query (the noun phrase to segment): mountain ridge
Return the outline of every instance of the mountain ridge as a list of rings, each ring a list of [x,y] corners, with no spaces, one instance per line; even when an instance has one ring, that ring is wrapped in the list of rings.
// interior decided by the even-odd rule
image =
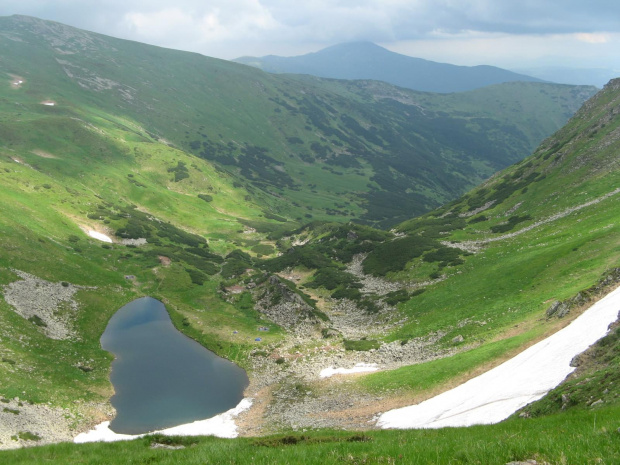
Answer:
[[[543,138],[559,127],[595,89],[534,83],[506,84],[465,94],[437,94],[417,93],[380,83],[325,80],[273,75],[227,61],[115,39],[32,18],[2,18],[4,36],[0,36],[7,73],[28,78],[21,87],[40,100],[57,99],[57,109],[85,106],[112,114],[120,114],[147,129],[153,138],[163,140],[182,150],[208,160],[243,184],[252,198],[274,214],[300,222],[308,218],[357,220],[386,227],[449,201],[496,171],[530,153]],[[526,118],[519,109],[524,106],[531,108]],[[312,197],[312,204],[301,205]]]
[[[347,79],[368,79],[384,81],[394,85],[420,91],[446,93],[467,91],[495,84],[518,81],[546,82],[540,79],[488,65],[462,66],[447,64],[404,55],[392,52],[371,42],[354,42],[334,45],[313,53],[292,57],[281,57],[273,55],[262,57],[241,57],[232,61],[257,67],[265,71],[276,73],[308,74],[326,78]]]

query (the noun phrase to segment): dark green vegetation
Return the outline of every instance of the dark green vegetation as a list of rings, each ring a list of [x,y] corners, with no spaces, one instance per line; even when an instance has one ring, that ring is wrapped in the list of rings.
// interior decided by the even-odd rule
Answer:
[[[130,300],[147,294],[165,302],[175,325],[190,337],[246,368],[258,357],[284,370],[291,359],[328,344],[366,358],[385,342],[402,347],[415,338],[441,334],[433,349],[458,351],[455,357],[373,374],[341,387],[379,397],[426,395],[446,388],[557,329],[564,322],[546,313],[553,301],[568,302],[620,264],[618,211],[620,104],[620,81],[613,81],[527,159],[520,159],[564,121],[587,88],[518,83],[440,97],[406,91],[381,83],[324,81],[315,78],[271,76],[239,65],[108,38],[28,18],[2,18],[1,22],[0,147],[0,284],[3,296],[22,270],[56,285],[56,289],[75,289],[76,311],[67,303],[56,311],[66,317],[75,336],[51,340],[43,313],[24,319],[3,299],[0,303],[0,397],[23,400],[19,418],[31,402],[67,408],[80,428],[80,418],[101,418],[93,410],[110,399],[109,357],[97,343],[112,313]],[[374,432],[363,435],[317,431],[300,436],[232,441],[198,439],[184,451],[147,450],[149,440],[128,444],[57,447],[2,454],[2,460],[102,461],[117,453],[139,461],[209,461],[230,453],[227,461],[298,461],[390,463],[406,446],[420,462],[522,460],[579,463],[617,461],[617,396],[606,394],[616,362],[614,352],[604,352],[605,365],[584,376],[598,381],[574,399],[599,398],[604,402],[540,418],[516,419],[499,426],[435,432]],[[256,310],[259,296],[304,303],[317,326],[317,338],[285,349],[290,334]],[[383,333],[362,327],[369,334],[346,338],[331,327],[329,307],[337,299],[347,299],[363,315],[389,315],[399,322]],[[492,171],[513,162],[518,162],[457,200],[450,200]],[[364,289],[367,276],[390,286],[385,293]],[[114,237],[115,243],[104,243],[86,235],[91,229]],[[344,219],[395,227],[389,232]],[[447,204],[415,219],[409,218],[447,200]]]
[[[125,129],[137,141],[167,145],[214,163],[218,171],[233,176],[237,187],[245,189],[244,201],[261,207],[267,219],[299,221],[352,219],[385,228],[450,201],[500,169],[523,158],[570,117],[595,90],[591,87],[532,83],[510,83],[461,94],[441,95],[409,91],[382,83],[366,81],[346,82],[273,75],[226,61],[119,40],[32,18],[15,16],[0,18],[2,70],[6,85],[22,80],[4,102],[12,106],[16,96],[26,113],[48,100],[56,102],[55,108],[46,108],[45,130],[41,121],[32,121],[42,135],[27,135],[28,122],[4,122],[3,144],[11,149],[42,142],[43,134],[55,133],[54,139],[69,139],[87,148],[89,142],[71,137],[71,118],[79,118],[97,127],[92,117],[113,120],[116,127]],[[171,181],[181,185],[189,181],[195,160],[171,160],[166,169]],[[145,184],[138,175],[126,179],[137,188],[145,189]],[[76,175],[91,169],[85,164]],[[199,193],[216,197],[211,191]]]
[[[335,45],[319,51],[301,56],[288,57],[270,56],[260,57],[242,57],[233,61],[256,67],[268,72],[281,73],[307,74],[327,78],[354,80],[369,79],[386,82],[394,85],[419,91],[446,93],[467,91],[499,83],[519,81],[543,82],[536,78],[491,66],[478,66],[468,67],[435,62],[407,56],[392,52],[375,44],[367,42],[358,42]]]
[[[366,432],[362,434],[340,431],[317,431],[260,438],[245,438],[230,440],[211,438],[175,438],[155,436],[123,443],[74,445],[64,444],[3,452],[3,461],[6,465],[33,463],[74,463],[97,464],[109,463],[110,457],[119,457],[124,463],[200,464],[243,463],[270,464],[288,463],[321,464],[500,464],[536,459],[537,463],[614,464],[620,460],[617,425],[620,408],[616,407],[598,410],[595,423],[592,416],[584,412],[569,412],[538,419],[513,419],[498,425],[436,430]],[[154,444],[184,447],[177,450],[153,449]]]

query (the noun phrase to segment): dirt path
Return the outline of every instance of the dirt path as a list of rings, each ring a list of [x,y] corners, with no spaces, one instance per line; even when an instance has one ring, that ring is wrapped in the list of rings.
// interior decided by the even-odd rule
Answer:
[[[476,252],[483,246],[489,243],[500,241],[512,238],[532,230],[542,225],[547,224],[567,216],[575,212],[599,203],[611,197],[620,193],[620,188],[617,188],[609,193],[592,200],[547,217],[517,231],[490,238],[480,240],[456,242],[443,241],[442,244],[450,247],[457,248],[470,252]]]

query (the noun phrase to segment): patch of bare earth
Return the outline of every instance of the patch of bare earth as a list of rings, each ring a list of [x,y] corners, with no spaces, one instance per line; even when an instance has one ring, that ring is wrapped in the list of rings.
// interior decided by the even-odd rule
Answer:
[[[2,289],[5,301],[14,308],[15,312],[35,325],[47,336],[52,339],[69,339],[77,337],[73,329],[73,320],[78,308],[78,304],[74,299],[74,294],[83,287],[68,283],[52,282],[44,280],[23,271],[13,270],[22,279],[9,284]]]
[[[36,149],[31,151],[33,154],[43,158],[53,159],[57,159],[58,157],[48,152],[41,150]]]
[[[25,81],[23,77],[17,75],[11,74],[10,77],[11,77],[10,84],[11,88],[16,89],[20,88],[24,83]]]

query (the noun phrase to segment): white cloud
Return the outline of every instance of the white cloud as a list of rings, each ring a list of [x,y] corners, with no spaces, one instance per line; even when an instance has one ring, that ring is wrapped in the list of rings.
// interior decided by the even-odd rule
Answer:
[[[446,33],[445,31],[434,31],[432,37],[419,40],[394,41],[380,43],[385,47],[402,54],[438,61],[462,65],[490,64],[506,68],[516,68],[532,66],[565,66],[579,68],[620,68],[620,56],[617,52],[620,46],[620,33],[608,33],[600,36],[588,34],[526,34],[517,35],[502,33],[485,33],[478,31],[463,31],[457,34]]]
[[[262,6],[258,0],[235,0],[226,2],[210,2],[209,5],[192,8],[172,7],[147,12],[131,11],[124,15],[124,27],[135,39],[154,42],[161,44],[177,44],[185,42],[187,47],[195,48],[203,43],[242,39],[247,40],[260,37],[268,31],[280,27],[266,8]]]
[[[592,44],[604,44],[609,42],[610,38],[610,34],[590,33],[579,33],[574,35],[578,41],[584,42]]]
[[[616,0],[435,0],[307,0],[300,2],[281,0],[94,0],[87,2],[80,0],[1,0],[0,15],[25,14],[58,21],[93,31],[161,46],[194,51],[222,58],[232,58],[246,54],[258,55],[273,54],[296,55],[338,43],[363,40],[386,44],[416,43],[421,49],[412,51],[414,56],[420,56],[427,51],[446,49],[447,45],[459,51],[451,53],[459,59],[473,61],[490,62],[479,58],[481,51],[494,51],[493,40],[498,40],[506,49],[504,57],[511,52],[515,60],[551,49],[545,39],[565,55],[572,56],[570,48],[578,44],[577,51],[588,45],[607,46],[611,44],[618,46],[617,35],[620,30],[620,3]],[[554,40],[555,35],[567,40],[563,48]],[[617,60],[617,52],[611,52],[610,59]],[[436,56],[430,59],[444,60]]]

